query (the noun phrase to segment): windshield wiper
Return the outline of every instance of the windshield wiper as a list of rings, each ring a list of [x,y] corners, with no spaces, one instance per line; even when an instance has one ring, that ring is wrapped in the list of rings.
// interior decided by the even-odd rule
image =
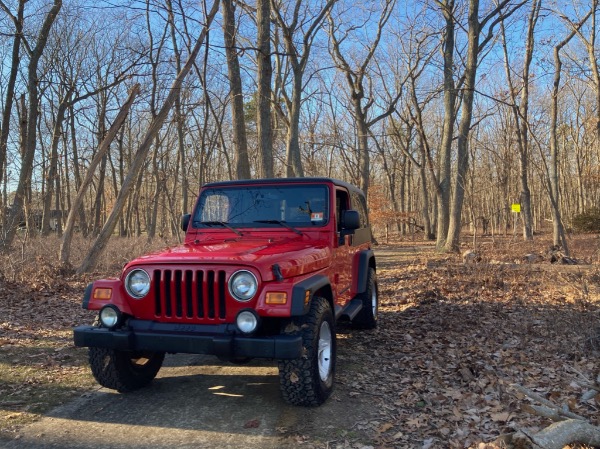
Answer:
[[[211,226],[218,225],[222,226],[230,230],[238,235],[242,236],[243,234],[238,230],[233,227],[226,222],[220,221],[195,221],[197,222],[193,222],[194,226],[199,225]]]
[[[299,230],[288,224],[284,221],[280,220],[255,220],[254,223],[276,224],[283,226],[299,235],[303,235],[303,233]]]

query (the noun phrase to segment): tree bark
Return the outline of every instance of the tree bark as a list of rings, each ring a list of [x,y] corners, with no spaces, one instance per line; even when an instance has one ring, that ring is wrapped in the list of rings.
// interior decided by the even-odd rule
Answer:
[[[191,69],[206,37],[209,28],[218,10],[219,0],[215,0],[211,9],[206,18],[206,23],[184,66],[175,79],[171,87],[163,105],[157,115],[153,120],[132,161],[129,172],[122,185],[112,210],[102,230],[77,272],[82,273],[90,271],[96,266],[97,262],[114,230],[127,199],[139,175],[154,139],[162,127],[174,103],[175,97],[179,94],[183,81]]]
[[[600,446],[600,428],[582,420],[574,419],[570,419],[552,424],[541,431],[533,435],[523,432],[516,434],[520,436],[519,440],[535,449],[562,449],[567,446],[578,443],[596,447]]]

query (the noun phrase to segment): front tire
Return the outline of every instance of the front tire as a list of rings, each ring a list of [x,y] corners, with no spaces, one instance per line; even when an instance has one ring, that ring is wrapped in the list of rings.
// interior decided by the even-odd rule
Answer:
[[[105,348],[89,347],[89,361],[92,372],[98,383],[104,387],[116,390],[123,393],[132,391],[146,386],[154,379],[161,367],[164,359],[165,354],[161,352],[135,351],[123,351]]]
[[[379,301],[378,286],[375,268],[370,267],[367,276],[367,288],[365,292],[361,294],[361,298],[363,306],[361,310],[352,322],[355,327],[362,329],[373,329],[377,327]]]
[[[304,355],[300,358],[289,360],[280,360],[278,364],[279,368],[280,386],[284,400],[293,405],[304,406],[318,406],[325,402],[332,392],[333,388],[336,359],[336,346],[335,323],[331,308],[327,300],[320,297],[314,297],[308,314],[300,318],[293,323],[294,333],[298,332],[302,335]]]

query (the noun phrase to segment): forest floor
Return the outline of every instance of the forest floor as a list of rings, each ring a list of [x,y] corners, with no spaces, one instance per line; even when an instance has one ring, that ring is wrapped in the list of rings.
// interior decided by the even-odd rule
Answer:
[[[577,265],[550,264],[547,251],[550,244],[546,235],[526,243],[508,238],[482,238],[477,241],[477,262],[465,264],[460,255],[436,253],[431,242],[409,241],[380,244],[376,248],[381,303],[379,328],[361,333],[342,326],[339,333],[339,361],[335,394],[321,412],[311,409],[281,408],[283,414],[298,413],[297,425],[274,424],[271,431],[283,441],[308,448],[504,448],[503,436],[525,428],[535,433],[552,422],[530,413],[535,403],[514,389],[514,385],[523,386],[553,403],[600,425],[600,396],[589,390],[599,376],[600,332],[600,239],[594,235],[572,237],[569,241]],[[72,346],[72,326],[90,322],[93,314],[80,308],[82,292],[87,282],[95,276],[118,273],[118,262],[87,278],[69,276],[52,265],[53,253],[44,247],[34,256],[24,254],[1,261],[3,276],[0,280],[0,443],[25,437],[29,424],[51,414],[54,407],[91,394],[98,389],[87,367],[85,351]],[[334,430],[324,414],[351,411],[353,417],[336,421]],[[320,416],[311,426],[301,425],[309,414]],[[534,263],[523,263],[527,254],[539,255]],[[276,393],[268,407],[279,407]],[[275,379],[276,371],[267,373],[267,379]]]

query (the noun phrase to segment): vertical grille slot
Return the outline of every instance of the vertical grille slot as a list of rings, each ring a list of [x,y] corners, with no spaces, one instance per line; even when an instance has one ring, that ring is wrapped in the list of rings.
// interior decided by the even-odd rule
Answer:
[[[168,318],[172,316],[172,306],[171,283],[171,270],[164,270],[164,277],[163,281],[165,294],[165,314]]]
[[[161,271],[156,269],[153,273],[153,279],[155,299],[155,316],[161,316],[162,312],[161,297],[162,297],[161,292]]]
[[[208,271],[207,275],[208,297],[208,318],[215,318],[215,287],[214,283],[215,277],[215,271]]]
[[[205,310],[204,303],[204,299],[206,296],[204,292],[204,271],[196,271],[196,290],[197,312],[197,317],[200,318],[204,317]]]
[[[194,315],[193,310],[193,272],[190,270],[185,270],[185,287],[186,309],[186,317],[191,319]]]
[[[218,271],[218,288],[219,310],[219,318],[225,319],[226,315],[226,311],[225,288],[225,279],[226,275],[225,271]]]
[[[177,321],[184,320],[204,319],[209,320],[224,320],[226,316],[226,294],[227,290],[226,271],[222,270],[154,270],[153,274],[154,310],[156,318],[170,318]]]

